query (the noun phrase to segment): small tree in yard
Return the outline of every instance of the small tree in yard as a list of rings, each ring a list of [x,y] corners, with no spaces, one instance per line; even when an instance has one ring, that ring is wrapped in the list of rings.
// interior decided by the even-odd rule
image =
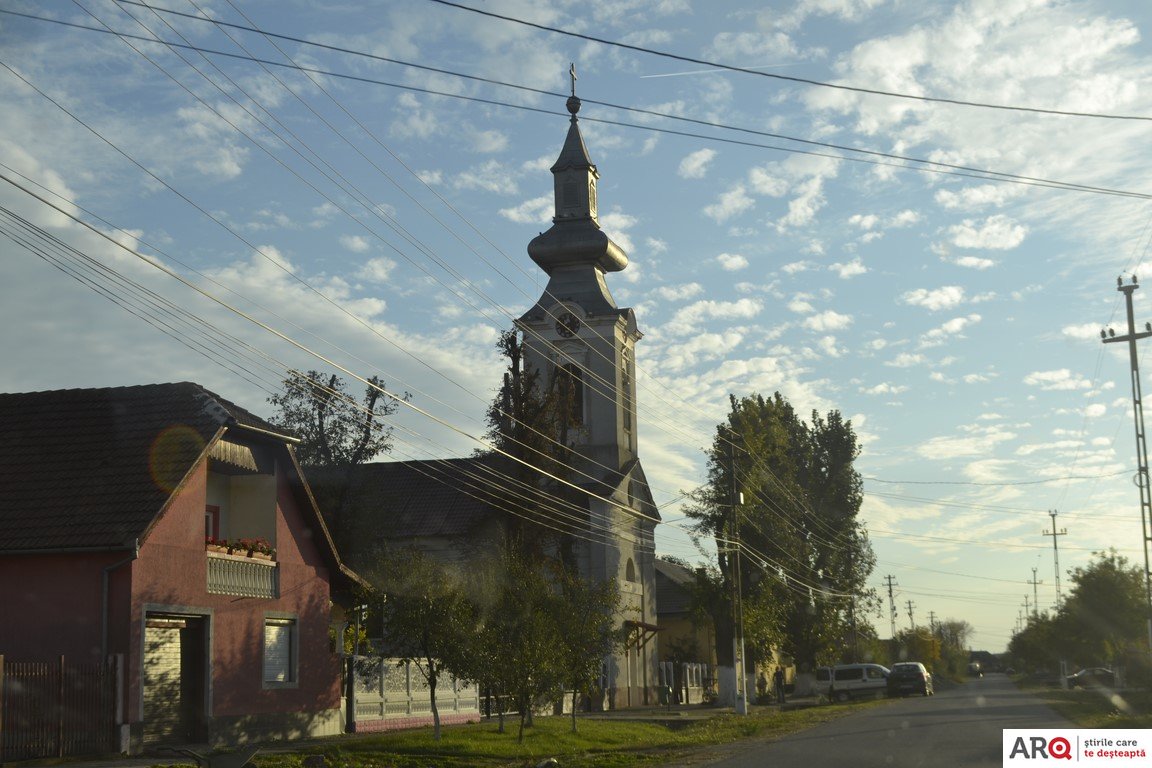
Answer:
[[[599,676],[604,657],[612,653],[620,643],[621,637],[615,626],[620,600],[617,584],[611,581],[593,581],[581,578],[573,569],[556,568],[559,595],[553,606],[557,611],[556,620],[563,666],[567,684],[572,688],[572,732],[577,732],[576,710],[580,693],[589,691],[593,683]]]
[[[428,684],[434,724],[434,740],[440,740],[441,726],[437,700],[437,689],[443,674],[468,667],[464,655],[471,646],[470,640],[476,630],[476,608],[464,592],[458,573],[419,550],[409,548],[386,553],[377,579],[378,587],[374,602],[382,603],[383,633],[386,653],[406,663],[414,664]]]

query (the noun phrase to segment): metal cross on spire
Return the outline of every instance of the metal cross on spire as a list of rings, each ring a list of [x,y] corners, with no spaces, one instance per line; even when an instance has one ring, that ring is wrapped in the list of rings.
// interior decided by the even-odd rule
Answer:
[[[571,93],[572,97],[576,97],[575,88],[576,81],[578,78],[575,69],[574,62],[571,62],[569,72],[571,83]]]

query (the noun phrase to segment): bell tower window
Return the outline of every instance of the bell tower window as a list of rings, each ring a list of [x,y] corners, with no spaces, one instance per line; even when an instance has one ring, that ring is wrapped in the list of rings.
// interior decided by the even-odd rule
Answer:
[[[584,422],[584,387],[582,370],[576,364],[569,364],[557,369],[557,390],[559,397],[560,412],[566,414],[569,426],[582,426]]]

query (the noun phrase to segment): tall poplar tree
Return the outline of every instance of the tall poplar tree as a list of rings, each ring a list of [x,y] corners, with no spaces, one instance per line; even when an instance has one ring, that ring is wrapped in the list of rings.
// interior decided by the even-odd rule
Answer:
[[[851,423],[834,410],[822,416],[813,410],[810,423],[802,421],[788,401],[778,392],[769,400],[756,393],[739,399],[731,395],[727,422],[718,426],[708,456],[708,483],[694,493],[685,513],[695,521],[696,532],[717,539],[718,595],[732,596],[738,558],[747,623],[748,608],[761,625],[744,635],[750,659],[765,655],[774,647],[790,655],[800,664],[824,663],[854,656],[853,625],[863,625],[864,605],[875,598],[865,585],[875,560],[867,534],[857,518],[863,498],[861,479],[853,464],[860,451]],[[732,620],[730,604],[716,603],[717,651],[721,661],[731,663]],[[743,504],[733,508],[734,493],[743,493]],[[736,559],[733,542],[741,542],[741,556]]]

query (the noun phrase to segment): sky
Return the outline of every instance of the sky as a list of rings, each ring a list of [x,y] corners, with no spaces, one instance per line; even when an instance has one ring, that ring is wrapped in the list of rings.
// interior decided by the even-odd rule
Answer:
[[[1028,0],[890,1],[463,0],[500,18],[427,0],[378,3],[155,0],[155,10],[127,2],[7,0],[0,30],[0,392],[192,380],[266,417],[267,399],[290,368],[332,370],[348,378],[380,375],[392,391],[412,393],[395,417],[393,459],[463,456],[474,450],[503,367],[494,342],[540,296],[546,277],[526,256],[528,240],[551,225],[551,173],[568,127],[569,64],[575,65],[581,131],[599,174],[600,222],[631,262],[606,280],[618,304],[634,308],[643,335],[637,351],[639,452],[664,521],[656,531],[657,553],[697,560],[679,504],[707,476],[703,448],[727,413],[728,396],[780,392],[803,414],[840,410],[860,437],[864,520],[878,559],[869,583],[886,598],[872,624],[889,635],[886,577],[893,576],[898,630],[936,618],[969,621],[973,647],[1002,651],[1033,593],[1044,610],[1056,601],[1053,522],[1062,580],[1107,547],[1144,564],[1127,345],[1100,343],[1101,327],[1124,328],[1124,302],[1115,280],[1144,274],[1151,235],[1152,11],[1145,2]],[[1134,292],[1137,325],[1152,317],[1148,290]]]

